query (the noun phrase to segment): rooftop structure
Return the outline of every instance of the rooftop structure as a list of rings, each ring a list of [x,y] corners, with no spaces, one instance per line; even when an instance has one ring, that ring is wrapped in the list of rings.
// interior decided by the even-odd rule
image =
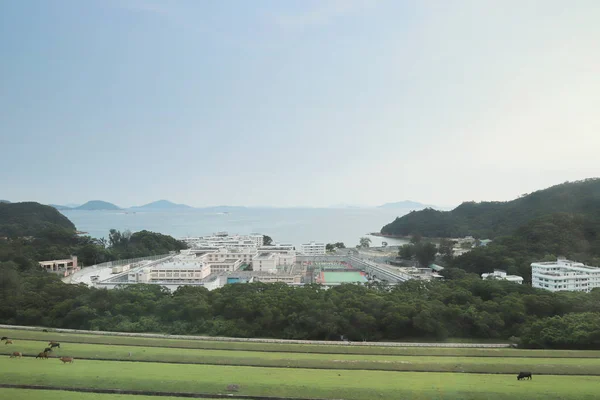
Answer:
[[[600,268],[596,267],[588,266],[582,263],[568,260],[564,258],[558,258],[557,261],[547,262],[535,262],[531,264],[532,270],[532,287],[539,288],[555,292],[558,291],[579,291],[588,292],[597,287],[600,287]]]
[[[482,274],[482,279],[489,279],[504,280],[520,284],[522,284],[523,280],[523,277],[515,275],[507,275],[506,271],[500,270],[494,270],[494,272],[492,273],[486,273]]]

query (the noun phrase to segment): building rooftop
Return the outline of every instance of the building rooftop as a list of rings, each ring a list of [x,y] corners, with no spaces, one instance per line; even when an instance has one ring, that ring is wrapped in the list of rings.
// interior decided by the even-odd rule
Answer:
[[[270,259],[273,255],[273,253],[267,252],[263,252],[254,257],[254,259],[259,260],[266,259]]]

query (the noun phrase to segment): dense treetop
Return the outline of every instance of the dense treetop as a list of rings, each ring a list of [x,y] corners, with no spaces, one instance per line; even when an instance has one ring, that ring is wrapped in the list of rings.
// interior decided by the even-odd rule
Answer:
[[[571,213],[596,216],[600,216],[600,179],[595,178],[574,182],[569,182],[531,193],[514,200],[506,202],[466,202],[451,211],[438,211],[430,208],[419,211],[414,211],[397,219],[381,229],[381,233],[393,235],[412,235],[417,234],[428,237],[462,237],[470,235],[481,238],[492,238],[513,233],[518,228],[536,218],[546,215],[557,213]]]

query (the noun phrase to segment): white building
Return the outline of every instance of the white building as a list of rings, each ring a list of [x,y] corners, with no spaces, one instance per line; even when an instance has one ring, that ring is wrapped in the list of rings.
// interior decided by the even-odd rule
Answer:
[[[515,275],[507,275],[506,271],[500,270],[494,270],[494,272],[492,273],[485,273],[481,275],[483,280],[488,279],[504,280],[520,284],[522,284],[523,280],[523,277]]]
[[[311,242],[306,244],[302,244],[300,247],[300,252],[305,255],[325,255],[326,253],[326,247],[325,243],[321,243]]]
[[[236,249],[218,248],[220,249],[206,251],[203,249],[200,251],[196,251],[196,257],[201,259],[206,263],[217,263],[227,259],[238,258],[241,262],[241,264],[250,264],[257,253],[257,249],[253,246],[252,248]],[[190,251],[194,254],[194,249]]]
[[[555,292],[558,291],[579,291],[588,292],[597,287],[600,287],[600,268],[596,267],[587,266],[582,263],[571,261],[560,257],[556,262],[535,262],[531,264],[532,270],[532,287],[539,288]]]
[[[261,234],[239,235],[230,235],[226,232],[219,232],[209,236],[195,237],[190,237],[182,239],[185,242],[192,248],[195,249],[211,247],[216,248],[224,248],[241,250],[251,248],[256,248],[264,245],[264,236]]]
[[[276,271],[278,263],[278,254],[274,253],[266,252],[262,252],[258,254],[253,258],[252,267],[254,271]]]

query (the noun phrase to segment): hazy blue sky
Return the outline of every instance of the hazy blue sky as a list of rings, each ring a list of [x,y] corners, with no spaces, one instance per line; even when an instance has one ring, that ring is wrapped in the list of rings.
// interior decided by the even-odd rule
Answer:
[[[449,206],[465,200],[504,200],[557,183],[600,175],[600,1],[502,0],[494,1],[306,0],[300,1],[52,0],[0,0],[0,197],[13,201],[34,200],[46,203],[77,203],[100,198],[125,207],[164,198],[193,205],[327,205],[339,203],[376,204],[407,199]]]

